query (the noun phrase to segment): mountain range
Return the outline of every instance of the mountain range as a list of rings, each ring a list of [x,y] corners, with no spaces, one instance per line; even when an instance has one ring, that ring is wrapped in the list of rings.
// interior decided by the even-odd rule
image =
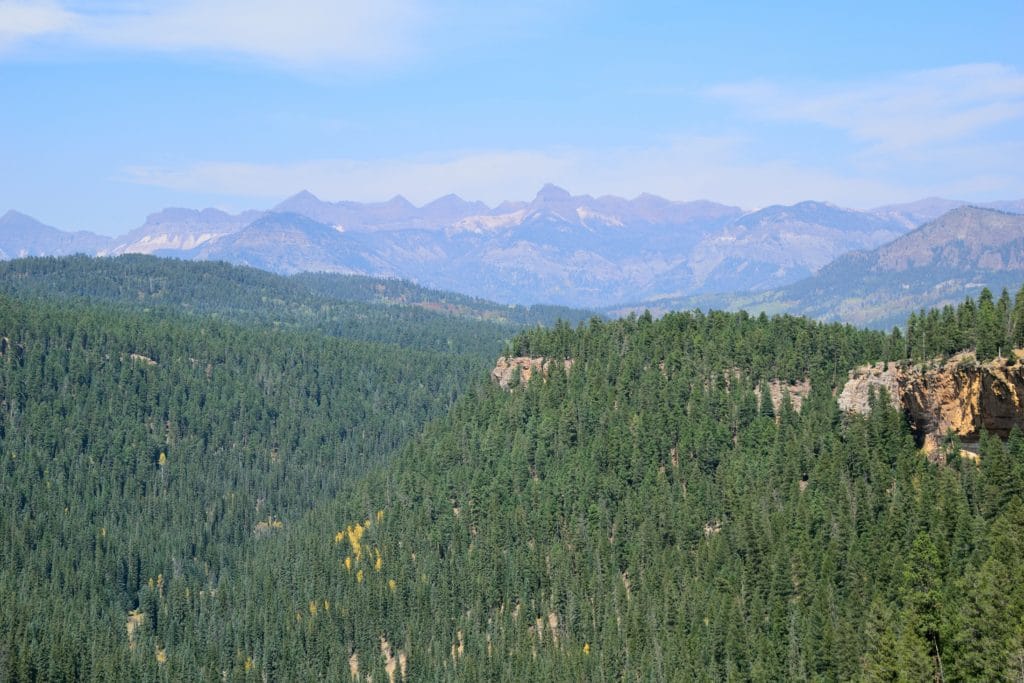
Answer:
[[[640,302],[660,308],[668,302],[769,301],[774,308],[789,310],[782,289],[799,284],[850,252],[869,252],[964,204],[959,201],[936,198],[860,211],[814,201],[748,211],[709,201],[677,202],[645,193],[630,199],[612,196],[573,195],[558,186],[545,185],[530,202],[506,201],[493,208],[450,194],[418,208],[401,196],[380,203],[326,202],[304,190],[267,211],[248,210],[235,215],[215,209],[168,208],[150,215],[142,226],[113,240],[85,232],[66,233],[11,210],[0,219],[0,249],[5,257],[83,253],[101,255],[140,253],[194,260],[221,260],[285,274],[313,271],[395,277],[505,303],[545,303],[612,310]],[[991,208],[1024,213],[1024,200],[991,203]],[[758,293],[744,297],[721,296],[737,292]]]
[[[1014,292],[1024,283],[1024,216],[988,208],[960,206],[878,248],[844,254],[809,277],[783,287],[760,292],[732,293],[678,297],[646,302],[615,309],[618,314],[648,309],[657,312],[695,308],[789,313],[829,321],[833,320],[884,328],[903,323],[908,313],[923,307],[934,308],[960,303],[967,296],[976,296],[984,286],[994,290],[1005,287]]]

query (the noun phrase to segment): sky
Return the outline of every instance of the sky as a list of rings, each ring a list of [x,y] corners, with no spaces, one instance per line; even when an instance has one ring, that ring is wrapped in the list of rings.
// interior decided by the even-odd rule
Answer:
[[[935,196],[976,201],[1024,198],[1024,2],[675,2],[380,0],[357,2],[346,0],[0,0],[0,213],[15,208],[55,227],[119,235],[144,223],[146,215],[168,206],[264,209],[305,188],[325,200],[380,201],[400,193],[418,205],[449,193],[490,204],[531,198],[544,183],[552,182],[577,194],[634,196],[645,191],[676,200],[709,199],[749,209],[813,199],[861,209]]]

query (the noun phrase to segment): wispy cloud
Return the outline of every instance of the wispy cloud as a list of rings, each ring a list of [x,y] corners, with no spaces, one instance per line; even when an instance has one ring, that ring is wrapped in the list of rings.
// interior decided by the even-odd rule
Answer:
[[[273,201],[300,189],[308,189],[324,199],[381,200],[400,192],[419,204],[451,192],[493,204],[505,199],[530,198],[544,182],[554,182],[576,192],[633,196],[647,191],[680,201],[707,198],[751,208],[774,203],[787,203],[815,197],[856,207],[899,201],[918,195],[919,190],[878,179],[845,177],[827,169],[802,167],[781,161],[753,162],[742,159],[742,142],[734,138],[694,138],[676,139],[661,147],[599,149],[525,150],[472,152],[443,158],[366,161],[330,159],[288,164],[220,162],[207,162],[179,168],[135,167],[124,170],[123,181],[188,192],[220,194]]]
[[[8,48],[27,38],[70,30],[78,17],[54,2],[27,2],[20,0],[1,0],[0,5],[0,49]]]
[[[294,0],[284,3],[273,0],[223,0],[125,1],[100,3],[99,8],[55,2],[25,2],[21,0],[0,0],[0,47],[10,47],[47,36],[98,48],[172,52],[205,52],[248,57],[295,66],[388,61],[409,52],[414,43],[416,29],[425,19],[416,0]]]
[[[633,195],[648,191],[680,200],[706,198],[750,208],[811,198],[862,208],[938,194],[971,200],[1020,197],[1024,173],[1017,161],[1024,152],[1024,74],[1012,66],[981,64],[903,73],[869,82],[798,88],[765,82],[716,86],[706,94],[733,104],[741,114],[732,131],[712,136],[688,135],[664,140],[658,145],[452,151],[442,154],[381,159],[323,159],[289,163],[259,163],[215,160],[173,168],[142,165],[125,170],[121,180],[189,192],[205,192],[272,200],[304,187],[327,199],[382,199],[400,192],[421,203],[451,192],[488,202],[529,197],[542,183],[552,181],[579,193]],[[801,131],[811,126],[839,130],[846,139],[823,153],[805,154],[792,123]],[[772,137],[772,122],[786,123],[789,148],[765,154],[762,136]],[[749,117],[768,123],[752,127]]]
[[[707,91],[708,96],[736,104],[745,114],[756,118],[816,124],[846,132],[855,140],[870,145],[874,151],[883,153],[960,140],[999,124],[1024,118],[1024,73],[1013,67],[997,64],[970,64],[904,73],[874,81],[850,84],[795,87],[765,81],[715,86]]]

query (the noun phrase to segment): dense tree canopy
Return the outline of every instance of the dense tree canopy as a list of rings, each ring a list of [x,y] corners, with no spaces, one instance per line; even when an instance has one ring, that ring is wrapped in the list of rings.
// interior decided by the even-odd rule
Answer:
[[[140,310],[125,298],[59,302],[25,292],[0,301],[0,680],[314,680],[552,680],[1019,680],[1024,668],[1024,436],[982,437],[979,462],[956,458],[939,467],[916,450],[904,417],[876,395],[869,416],[840,415],[834,395],[855,364],[974,348],[988,353],[997,328],[1015,344],[1019,302],[988,296],[947,311],[916,313],[904,337],[784,317],[692,312],[531,329],[507,341],[507,351],[552,359],[546,370],[506,391],[486,381],[478,349],[467,356],[391,340],[344,340],[305,317],[276,328],[257,319],[180,312],[178,305]],[[417,335],[412,317],[384,329]]]
[[[502,343],[526,325],[553,325],[557,319],[584,320],[594,314],[562,307],[542,306],[506,306],[461,295],[422,288],[406,281],[324,273],[307,273],[287,277],[221,262],[192,262],[138,255],[125,255],[114,258],[67,257],[57,258],[25,258],[0,263],[0,290],[22,299],[39,298],[111,303],[127,309],[215,317],[255,326],[314,330],[342,338],[398,344],[412,349],[449,351],[482,355],[489,360],[500,351]]]
[[[999,356],[1010,357],[1013,349],[1024,347],[1024,286],[1017,293],[1013,304],[1007,290],[1003,289],[999,299],[995,300],[991,291],[985,287],[981,292],[977,302],[968,297],[957,307],[949,306],[911,314],[907,322],[906,349],[905,355],[915,360],[928,360],[940,356],[947,356],[963,350],[974,350],[978,360],[987,361]]]

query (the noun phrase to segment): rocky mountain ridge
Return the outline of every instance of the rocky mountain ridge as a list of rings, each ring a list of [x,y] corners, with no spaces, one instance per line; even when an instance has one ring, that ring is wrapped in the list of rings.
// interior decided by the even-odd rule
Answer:
[[[166,209],[149,216],[142,226],[119,239],[97,242],[86,235],[66,239],[61,251],[41,247],[23,233],[20,246],[0,244],[7,256],[81,252],[100,255],[140,253],[194,260],[222,260],[286,274],[319,271],[405,278],[435,288],[461,292],[505,303],[550,303],[594,308],[640,301],[660,302],[739,291],[768,292],[801,281],[847,253],[872,249],[902,236],[911,220],[957,203],[938,199],[863,212],[814,201],[749,211],[708,201],[676,202],[644,193],[632,199],[610,196],[575,195],[548,184],[529,202],[505,202],[493,208],[451,194],[419,207],[399,196],[380,203],[326,202],[304,190],[268,210],[231,214],[217,210]]]

